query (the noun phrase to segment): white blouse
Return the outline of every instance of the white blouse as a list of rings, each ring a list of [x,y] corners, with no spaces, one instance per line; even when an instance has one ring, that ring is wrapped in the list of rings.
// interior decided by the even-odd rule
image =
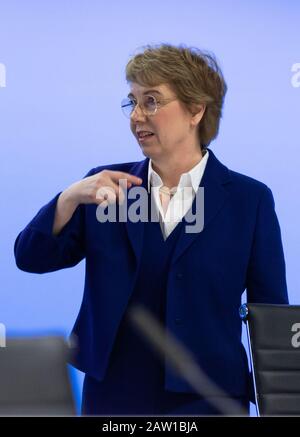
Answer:
[[[208,149],[199,162],[188,172],[182,174],[177,187],[175,192],[170,199],[165,216],[160,199],[160,190],[163,186],[163,182],[158,173],[154,171],[151,160],[149,160],[148,173],[148,192],[151,193],[151,201],[155,208],[158,215],[161,228],[164,239],[168,237],[185,215],[192,205],[193,200],[196,194],[203,176],[209,155]]]

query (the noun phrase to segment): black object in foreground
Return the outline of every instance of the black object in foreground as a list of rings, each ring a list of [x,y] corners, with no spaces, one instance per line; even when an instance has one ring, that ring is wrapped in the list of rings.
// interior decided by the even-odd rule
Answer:
[[[245,304],[240,307],[240,316],[246,324],[255,391],[257,412],[258,416],[300,416],[300,306],[293,305],[257,304]]]
[[[75,406],[67,366],[67,360],[69,352],[69,348],[63,337],[57,336],[46,337],[42,336],[34,338],[29,337],[7,338],[5,347],[0,347],[0,416],[48,416],[75,415]]]

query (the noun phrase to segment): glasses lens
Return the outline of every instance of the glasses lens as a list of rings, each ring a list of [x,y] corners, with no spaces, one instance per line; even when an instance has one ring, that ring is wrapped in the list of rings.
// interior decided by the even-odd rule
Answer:
[[[122,111],[126,117],[130,117],[131,114],[134,109],[135,105],[135,103],[132,99],[128,98],[124,98],[121,103],[121,107]]]
[[[157,105],[156,100],[153,96],[149,95],[145,95],[143,98],[143,106],[146,113],[150,115],[155,113],[157,108]]]
[[[156,112],[157,108],[157,103],[155,97],[154,97],[150,95],[147,95],[143,96],[142,101],[141,108],[145,114],[150,115],[154,114]],[[137,104],[135,100],[132,99],[127,97],[122,100],[121,104],[121,108],[125,116],[129,118],[134,110]]]

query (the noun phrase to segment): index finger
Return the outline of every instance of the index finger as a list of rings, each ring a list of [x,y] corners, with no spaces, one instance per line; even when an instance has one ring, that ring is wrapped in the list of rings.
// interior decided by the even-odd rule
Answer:
[[[142,183],[142,179],[136,176],[129,173],[118,171],[114,171],[112,179],[115,181],[119,181],[121,179],[127,179],[127,181],[132,183],[135,184],[140,184]]]

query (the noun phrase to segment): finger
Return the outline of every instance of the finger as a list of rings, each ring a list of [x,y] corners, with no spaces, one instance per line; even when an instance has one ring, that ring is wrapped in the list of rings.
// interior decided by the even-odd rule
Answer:
[[[108,205],[108,204],[107,200],[104,200],[99,203],[99,204],[102,208],[106,208]]]
[[[124,203],[125,198],[124,189],[128,189],[127,188],[126,180],[120,180],[120,185],[115,184],[111,181],[109,181],[110,185],[105,186],[101,186],[97,191],[96,194],[96,198],[101,200],[100,201],[104,200],[108,200],[108,203],[114,203],[118,199],[120,203]]]
[[[131,183],[137,185],[141,184],[142,183],[142,179],[136,176],[125,172],[115,171],[114,171],[112,175],[112,179],[116,182],[117,182],[118,184],[120,179],[124,179],[127,180],[127,183]]]
[[[110,192],[105,191],[107,190],[101,190],[97,193],[96,198],[96,202],[97,204],[101,204],[101,206],[105,207],[109,204],[111,204],[115,203],[117,199],[118,199],[121,204],[123,204],[125,199],[125,196],[123,191],[119,186],[119,190],[117,195],[113,190]]]
[[[108,203],[112,203],[116,202],[117,196],[118,186],[114,184],[113,186],[100,186],[96,193],[96,199],[102,200],[106,200]]]
[[[128,188],[125,180],[123,179],[121,179],[120,182],[118,189],[118,195],[119,203],[122,204],[124,203],[125,197],[125,191]]]

